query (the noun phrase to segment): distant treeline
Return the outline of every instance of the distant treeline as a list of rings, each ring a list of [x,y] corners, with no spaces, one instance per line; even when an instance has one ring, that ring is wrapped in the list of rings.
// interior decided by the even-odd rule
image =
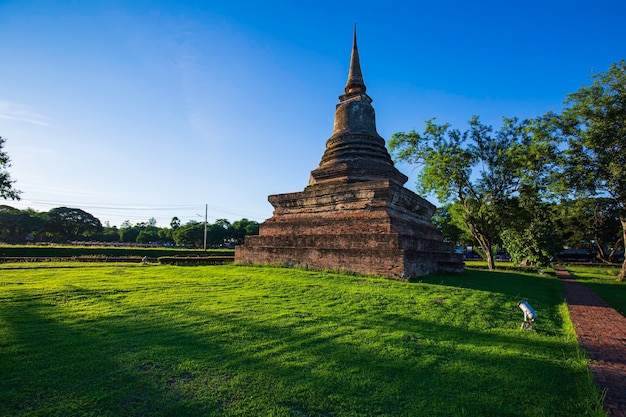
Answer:
[[[30,209],[20,210],[3,204],[0,208],[0,242],[15,244],[50,242],[55,243],[77,242],[132,243],[172,246],[204,247],[205,239],[207,247],[230,247],[243,242],[245,234],[258,234],[258,222],[243,218],[232,223],[225,219],[219,219],[214,223],[205,226],[204,222],[192,221],[182,224],[177,217],[173,217],[168,228],[157,227],[155,218],[132,225],[129,221],[124,221],[120,227],[103,226],[99,219],[81,209],[64,207],[54,208],[47,212],[40,212]]]

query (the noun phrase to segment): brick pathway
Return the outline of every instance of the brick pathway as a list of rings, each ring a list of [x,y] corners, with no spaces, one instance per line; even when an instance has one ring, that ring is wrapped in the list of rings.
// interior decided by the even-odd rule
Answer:
[[[574,323],[579,343],[588,354],[590,361],[590,367],[601,393],[605,393],[604,410],[611,416],[626,417],[626,318],[612,308],[597,295],[585,286],[574,279],[567,271],[557,269],[557,276],[561,279],[572,322]]]

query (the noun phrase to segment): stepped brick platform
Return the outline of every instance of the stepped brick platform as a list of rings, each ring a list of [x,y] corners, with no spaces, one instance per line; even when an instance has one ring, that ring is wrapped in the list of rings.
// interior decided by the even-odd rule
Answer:
[[[396,169],[386,148],[384,139],[376,132],[375,113],[362,78],[355,33],[349,75],[345,90],[336,109],[333,135],[326,143],[326,149],[318,168],[312,171],[308,186],[301,192],[273,195],[268,198],[274,209],[273,216],[260,225],[259,236],[246,236],[244,244],[235,248],[235,262],[241,264],[278,264],[328,270],[337,270],[407,279],[440,271],[462,272],[464,266],[460,255],[455,254],[451,245],[443,242],[440,234],[431,222],[435,206],[402,186],[409,179]]]

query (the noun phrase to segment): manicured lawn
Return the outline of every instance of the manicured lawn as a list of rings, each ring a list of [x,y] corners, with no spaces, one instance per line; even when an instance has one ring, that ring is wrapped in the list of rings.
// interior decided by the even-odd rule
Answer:
[[[468,271],[461,275],[434,275],[414,284],[377,278],[290,269],[229,266],[182,267],[166,266],[106,266],[99,267],[0,269],[0,415],[23,416],[527,416],[600,416],[598,397],[572,329],[558,280],[550,277],[500,272]],[[522,314],[515,305],[525,297],[538,312],[537,331],[521,331]]]
[[[620,267],[590,266],[567,266],[566,269],[581,282],[582,282],[602,298],[609,304],[623,315],[626,315],[626,282],[616,282],[615,279],[619,273]]]

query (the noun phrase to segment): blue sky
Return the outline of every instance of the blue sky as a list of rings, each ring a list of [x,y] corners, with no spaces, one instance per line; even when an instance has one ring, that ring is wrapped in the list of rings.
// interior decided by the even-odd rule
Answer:
[[[433,117],[462,129],[474,113],[497,128],[503,116],[527,118],[559,110],[566,95],[589,83],[591,73],[605,71],[612,63],[626,58],[625,1],[411,1],[401,2],[335,1],[295,2],[265,1],[0,1],[0,136],[7,138],[5,148],[12,160],[10,172],[22,194],[21,202],[5,201],[7,205],[44,211],[61,206],[82,208],[111,225],[157,218],[157,226],[168,226],[171,218],[202,221],[207,203],[209,223],[218,218],[264,220],[273,214],[267,195],[303,191],[311,170],[317,168],[333,126],[334,110],[347,79],[353,26],[356,22],[363,75],[376,112],[378,132],[388,141],[394,132],[423,129],[424,121]],[[410,179],[406,186],[414,190],[415,170],[409,166],[397,165]]]

